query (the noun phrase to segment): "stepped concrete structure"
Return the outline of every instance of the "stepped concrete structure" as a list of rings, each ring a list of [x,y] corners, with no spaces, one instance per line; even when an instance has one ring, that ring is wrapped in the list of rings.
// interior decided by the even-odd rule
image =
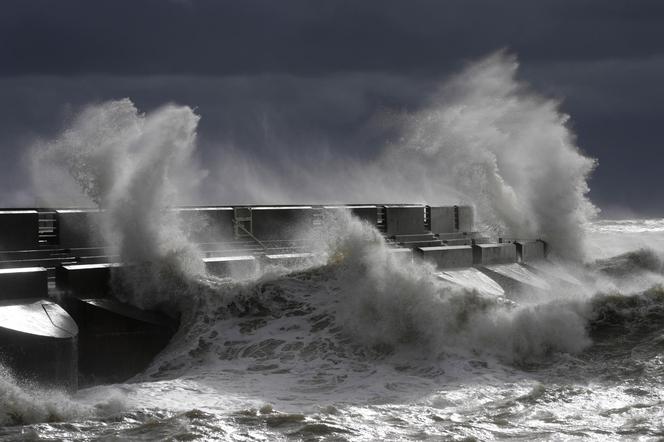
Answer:
[[[105,212],[97,209],[38,208],[0,210],[0,361],[20,376],[75,390],[78,385],[122,381],[143,369],[168,342],[179,326],[174,312],[145,311],[124,302],[129,288],[121,283],[126,276],[144,271],[151,263],[121,263],[113,245],[105,242],[102,228]],[[442,283],[495,296],[502,296],[524,288],[546,290],[549,284],[536,273],[545,260],[546,244],[541,241],[491,241],[473,231],[473,209],[469,206],[434,206],[414,204],[364,204],[360,205],[230,206],[186,207],[167,209],[180,222],[182,230],[200,251],[204,267],[212,277],[248,279],[273,268],[299,269],[316,263],[315,245],[310,235],[303,237],[302,232],[323,227],[325,218],[347,211],[382,233],[392,254],[403,260],[428,263]]]

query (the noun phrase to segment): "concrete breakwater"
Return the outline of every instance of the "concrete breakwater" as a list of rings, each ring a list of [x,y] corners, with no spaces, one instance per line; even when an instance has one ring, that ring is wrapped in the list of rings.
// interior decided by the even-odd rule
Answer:
[[[18,376],[74,390],[80,385],[125,380],[144,368],[168,342],[178,328],[178,319],[169,312],[146,311],[120,301],[114,296],[111,279],[113,273],[133,264],[124,262],[101,232],[104,211],[91,209],[40,209],[0,210],[0,361]],[[495,295],[501,295],[522,286],[545,290],[546,284],[526,264],[545,259],[545,244],[538,240],[493,241],[474,232],[473,209],[468,206],[388,205],[368,205],[189,207],[168,209],[176,214],[189,241],[197,244],[206,271],[218,277],[249,278],[259,273],[262,267],[277,265],[287,267],[300,265],[314,258],[315,249],[311,239],[302,239],[300,232],[323,226],[326,217],[347,211],[381,231],[392,250],[407,259],[428,261],[435,265],[438,278],[449,283]]]

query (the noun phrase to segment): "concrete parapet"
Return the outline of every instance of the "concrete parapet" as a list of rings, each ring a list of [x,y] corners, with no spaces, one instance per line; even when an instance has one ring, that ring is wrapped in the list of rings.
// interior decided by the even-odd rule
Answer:
[[[101,230],[101,218],[103,215],[102,211],[91,209],[64,209],[60,210],[56,210],[58,235],[60,248],[76,248],[99,247],[104,245],[104,241]]]
[[[454,268],[471,267],[473,264],[473,251],[471,246],[438,246],[434,247],[421,247],[416,249],[419,255],[425,260],[434,263],[437,267],[442,269],[449,268]]]
[[[38,248],[39,242],[39,229],[38,212],[35,210],[2,210],[0,213],[0,251],[19,250],[29,250]]]
[[[197,208],[193,207],[191,208],[181,208],[175,209],[183,231],[192,242],[199,243],[205,243],[229,241],[234,237],[233,221],[234,215],[233,207],[205,207]]]
[[[473,261],[475,265],[481,265],[515,263],[517,261],[516,252],[516,246],[512,243],[495,243],[491,244],[476,244],[472,246],[473,250]]]
[[[540,240],[534,241],[516,241],[515,243],[517,252],[520,262],[526,263],[544,259],[545,257],[545,246],[544,242]]]
[[[295,238],[302,229],[306,229],[313,226],[313,222],[314,212],[311,206],[285,206],[281,207],[253,207],[250,209],[251,213],[252,233],[254,237],[261,241],[266,240],[289,240]]]
[[[343,210],[348,210],[354,216],[368,223],[373,226],[376,226],[377,222],[377,214],[378,208],[374,205],[330,205],[326,206],[323,206],[323,210],[329,214],[333,214],[338,211]]]
[[[438,234],[439,233],[444,233],[455,232],[457,231],[455,219],[455,208],[452,206],[431,206],[429,209],[429,215],[431,232]]]
[[[7,250],[29,250],[36,249],[39,245],[39,216],[36,210],[0,210],[0,251]]]
[[[22,268],[0,269],[0,300],[34,298],[48,298],[48,289],[47,270],[43,267],[26,267]]]
[[[390,236],[402,234],[419,234],[426,233],[424,222],[425,210],[425,206],[416,205],[412,206],[385,206],[386,235]]]
[[[231,277],[237,279],[245,279],[250,278],[258,273],[258,262],[255,257],[246,255],[247,256],[233,256],[211,257],[203,259],[207,272],[216,276],[225,277]]]
[[[103,264],[65,265],[57,267],[55,274],[57,288],[66,292],[71,295],[84,298],[106,297],[110,295],[111,288],[110,284],[112,268],[121,267],[120,263],[105,263]]]
[[[472,206],[456,206],[458,219],[457,226],[458,231],[463,232],[472,232],[474,227],[474,214]]]

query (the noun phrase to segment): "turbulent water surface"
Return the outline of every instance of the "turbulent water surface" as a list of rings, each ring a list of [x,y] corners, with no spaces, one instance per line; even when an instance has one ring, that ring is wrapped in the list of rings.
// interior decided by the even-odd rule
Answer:
[[[388,253],[380,237],[359,222],[349,221],[342,227],[346,233],[320,241],[329,247],[320,263],[295,270],[277,269],[249,282],[197,277],[177,304],[183,314],[182,325],[174,339],[145,372],[123,384],[95,386],[70,395],[26,385],[4,372],[0,378],[0,436],[5,440],[281,440],[380,440],[541,438],[546,439],[655,439],[664,437],[664,294],[661,256],[664,224],[663,220],[599,221],[589,227],[588,241],[596,247],[586,266],[552,265],[547,274],[552,290],[527,291],[504,298],[456,288],[435,277],[431,268],[404,263]]]

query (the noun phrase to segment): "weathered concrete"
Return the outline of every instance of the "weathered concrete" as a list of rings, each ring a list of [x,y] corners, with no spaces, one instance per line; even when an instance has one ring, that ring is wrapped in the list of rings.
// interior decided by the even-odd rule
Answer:
[[[473,265],[473,249],[469,246],[437,246],[435,247],[421,247],[416,249],[418,254],[426,261],[434,263],[439,269],[469,267]]]
[[[426,233],[424,222],[425,206],[416,205],[410,206],[394,206],[386,205],[385,210],[386,234],[390,236],[401,234],[417,234]]]
[[[211,257],[203,259],[207,272],[216,276],[223,277],[232,277],[238,279],[245,279],[254,276],[258,271],[258,261],[254,256],[250,256],[233,256]]]
[[[477,244],[473,245],[473,260],[474,264],[479,265],[502,264],[517,262],[516,247],[513,243],[499,243],[497,244]]]
[[[0,210],[0,251],[15,250],[28,250],[37,249],[39,245],[38,238],[39,229],[38,214],[37,210]]]
[[[46,268],[40,267],[26,267],[20,268],[0,269],[0,300],[34,298],[48,298],[48,291],[47,272]]]
[[[207,243],[228,241],[234,238],[233,220],[234,216],[234,212],[232,207],[204,207],[200,208],[181,208],[175,209],[180,222],[181,227],[191,241],[198,243]]]
[[[98,210],[90,209],[65,209],[61,210],[56,210],[58,231],[58,242],[61,248],[76,248],[99,247],[104,245],[104,240],[101,231],[101,221],[103,213]]]
[[[541,260],[545,259],[545,245],[543,241],[535,240],[537,241],[516,241],[515,243],[518,257],[520,262],[525,263]]]

